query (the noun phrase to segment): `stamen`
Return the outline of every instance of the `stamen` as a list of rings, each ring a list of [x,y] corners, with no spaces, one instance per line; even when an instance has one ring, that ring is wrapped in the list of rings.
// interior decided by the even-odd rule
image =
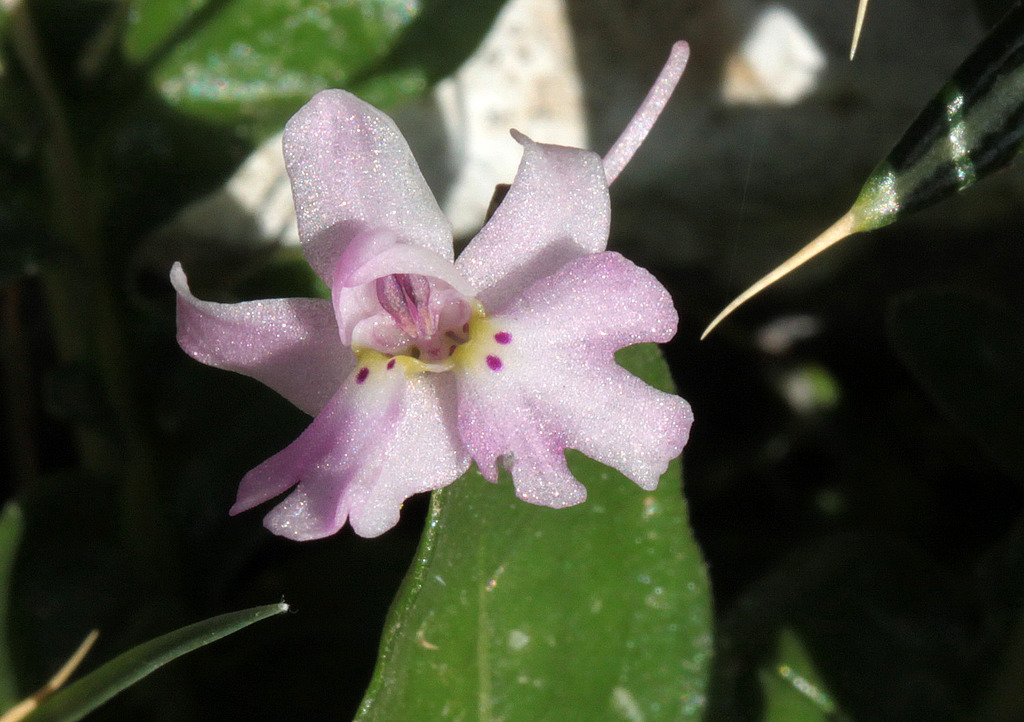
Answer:
[[[412,337],[427,338],[433,335],[436,330],[435,319],[429,310],[430,282],[426,277],[418,274],[391,274],[376,280],[376,294],[381,307],[393,317],[400,329]]]

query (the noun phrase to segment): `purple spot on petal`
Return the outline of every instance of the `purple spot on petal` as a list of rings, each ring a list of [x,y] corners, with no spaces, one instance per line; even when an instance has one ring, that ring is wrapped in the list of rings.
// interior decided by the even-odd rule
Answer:
[[[450,356],[454,353],[457,347],[457,345],[453,345],[449,347],[448,354]]]
[[[486,358],[486,362],[489,368],[494,371],[499,371],[503,365],[501,360],[498,356],[488,355]]]
[[[463,325],[462,329],[464,333],[468,333],[469,331],[469,324],[468,322]]]
[[[392,358],[386,365],[386,369],[389,370],[393,369],[396,364],[396,359]]]
[[[497,343],[504,345],[511,343],[512,337],[510,333],[502,331],[495,334],[494,338]]]
[[[369,374],[369,367],[361,367],[356,376],[356,384],[362,384],[366,380]]]

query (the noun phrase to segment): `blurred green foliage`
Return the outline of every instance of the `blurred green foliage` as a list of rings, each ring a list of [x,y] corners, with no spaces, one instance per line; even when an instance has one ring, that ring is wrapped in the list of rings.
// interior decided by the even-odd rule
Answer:
[[[14,674],[14,665],[8,638],[9,610],[14,562],[21,538],[23,523],[21,511],[15,502],[5,504],[0,515],[0,709],[5,709],[14,705],[19,699],[17,692],[17,680]]]
[[[771,669],[762,669],[760,676],[766,697],[764,718],[766,722],[825,722],[836,718],[837,711],[810,658],[797,636],[788,630],[782,630],[779,636],[775,659]]]

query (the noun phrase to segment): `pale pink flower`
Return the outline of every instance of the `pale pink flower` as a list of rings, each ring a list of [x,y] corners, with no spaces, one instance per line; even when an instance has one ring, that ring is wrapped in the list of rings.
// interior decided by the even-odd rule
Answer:
[[[614,468],[649,491],[685,444],[692,418],[686,401],[654,389],[614,363],[614,351],[637,342],[665,342],[674,335],[678,319],[668,293],[649,273],[607,248],[610,209],[608,188],[646,136],[679,79],[689,54],[687,44],[679,42],[640,110],[604,160],[590,151],[536,143],[513,131],[525,154],[515,179],[499,208],[456,260],[451,233],[406,144],[390,118],[345,91],[321,91],[289,121],[283,144],[305,258],[332,290],[332,301],[303,298],[220,304],[195,299],[178,263],[170,275],[178,294],[178,340],[183,349],[203,363],[243,373],[261,381],[316,418],[297,440],[243,477],[232,515],[293,489],[264,519],[268,529],[295,540],[315,539],[335,533],[348,521],[360,536],[377,536],[396,524],[405,498],[452,483],[475,461],[486,479],[497,482],[499,461],[511,474],[517,495],[527,502],[558,508],[582,503],[587,492],[567,468],[563,451],[570,447]]]

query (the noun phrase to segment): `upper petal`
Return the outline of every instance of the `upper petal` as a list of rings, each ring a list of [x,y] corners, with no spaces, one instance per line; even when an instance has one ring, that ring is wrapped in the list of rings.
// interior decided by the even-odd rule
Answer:
[[[425,248],[405,243],[395,234],[382,229],[357,236],[334,269],[332,288],[336,290],[338,286],[354,287],[391,274],[415,274],[434,277],[443,281],[465,295],[475,295],[475,290],[458,271],[449,256],[445,257]]]
[[[372,319],[377,318],[390,324],[389,317],[378,302],[373,281],[392,274],[416,274],[440,280],[463,295],[472,296],[476,292],[459,273],[452,261],[426,249],[401,242],[395,234],[384,230],[375,230],[357,235],[342,255],[332,275],[332,298],[343,344],[353,345],[353,331],[359,325],[376,325]]]
[[[357,533],[365,537],[379,536],[397,523],[403,501],[415,493],[439,488],[457,479],[467,468],[470,460],[456,434],[453,380],[448,375],[420,374],[409,378],[398,363],[388,369],[384,359],[353,373],[333,399],[295,442],[245,475],[231,513],[240,513],[297,485],[296,489],[267,515],[265,525],[276,533],[297,540],[317,539],[337,532],[348,519]]]
[[[425,182],[406,142],[390,118],[344,90],[325,90],[313,97],[286,125],[283,142],[286,165],[291,180],[300,236],[306,257],[316,272],[329,284],[338,259],[354,236],[364,230],[380,228],[392,231],[405,241],[433,251],[449,260],[453,258],[451,229]]]
[[[464,441],[486,477],[496,478],[496,462],[502,458],[511,472],[518,496],[530,502],[557,507],[582,501],[586,492],[568,471],[563,450],[571,447],[622,472],[645,489],[653,489],[670,461],[682,451],[693,418],[686,401],[652,388],[614,363],[614,350],[637,342],[668,340],[674,334],[677,320],[668,292],[648,273],[615,253],[601,253],[572,261],[550,277],[535,284],[500,315],[488,320],[494,339],[486,339],[461,368],[459,379],[459,429]]]
[[[355,362],[354,354],[341,344],[332,307],[329,301],[308,298],[275,299],[229,304],[202,301],[192,295],[180,264],[175,263],[171,272],[171,280],[178,294],[177,312],[178,342],[185,351],[202,363],[244,374],[259,380],[311,415],[318,413],[337,390]]]
[[[456,267],[479,290],[478,297],[490,313],[498,312],[516,295],[535,281],[551,274],[571,259],[605,250],[610,220],[610,203],[604,167],[598,155],[581,149],[536,143],[513,131],[514,136],[524,147],[524,155],[515,179],[504,199],[488,222],[457,259]]]

